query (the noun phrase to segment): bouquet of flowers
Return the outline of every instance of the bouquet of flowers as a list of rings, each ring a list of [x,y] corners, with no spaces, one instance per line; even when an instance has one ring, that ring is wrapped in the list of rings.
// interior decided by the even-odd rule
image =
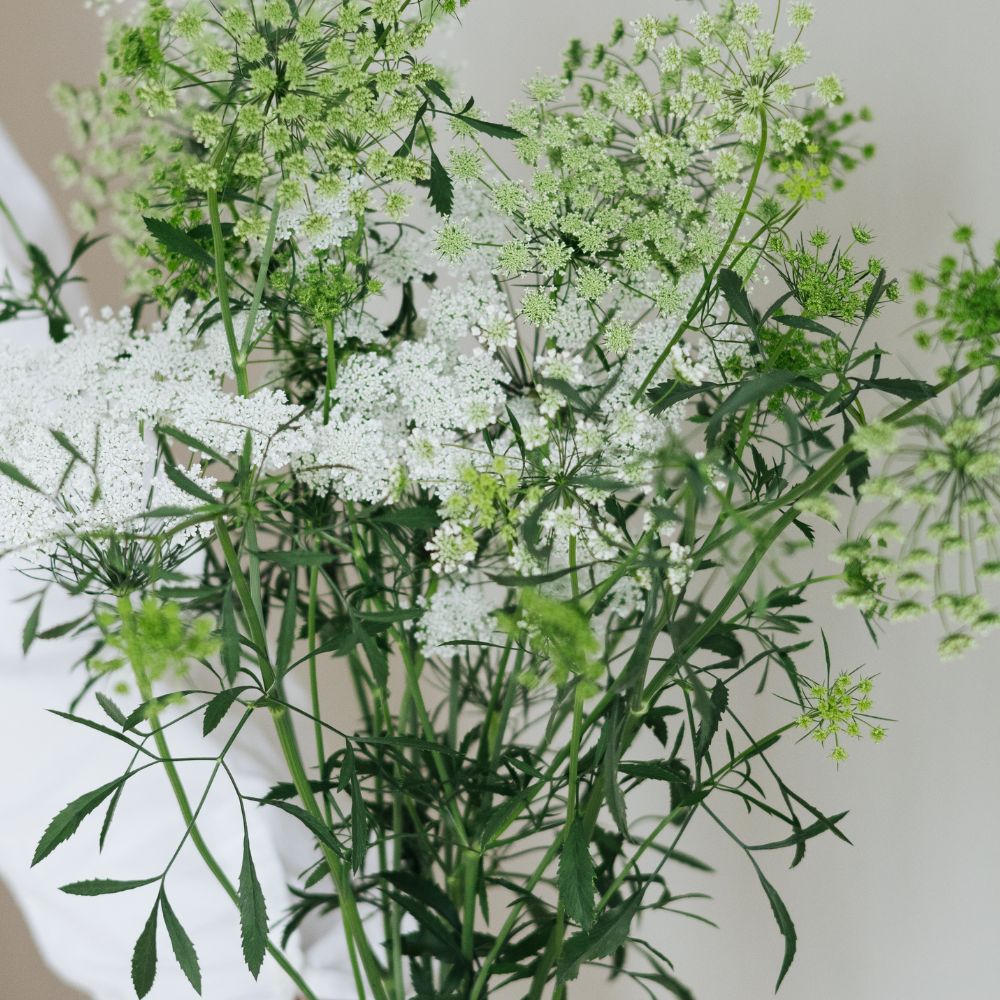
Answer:
[[[870,113],[848,111],[838,77],[804,72],[810,4],[738,2],[615,23],[604,42],[571,41],[557,73],[532,79],[499,122],[421,51],[437,24],[458,14],[456,0],[146,0],[110,24],[107,62],[95,88],[56,91],[79,148],[57,167],[82,193],[74,214],[84,230],[106,224],[128,276],[128,306],[72,318],[61,300],[89,238],[61,271],[30,245],[30,290],[0,289],[0,319],[45,314],[52,342],[42,353],[5,349],[0,442],[0,547],[40,582],[24,645],[70,633],[92,637],[83,694],[66,719],[130,746],[132,765],[72,801],[40,836],[37,864],[101,810],[104,838],[128,803],[127,785],[151,767],[167,772],[186,831],[178,849],[197,851],[231,899],[251,973],[271,954],[307,999],[316,997],[283,945],[310,913],[339,910],[358,996],[380,1000],[513,996],[566,998],[585,966],[632,980],[645,995],[690,997],[663,951],[642,936],[643,911],[684,908],[669,886],[676,867],[705,868],[681,843],[694,815],[707,815],[747,852],[785,943],[779,985],[796,953],[793,919],[759,863],[762,850],[789,851],[797,864],[814,836],[844,837],[838,822],[785,782],[768,755],[777,742],[809,738],[840,763],[854,740],[886,736],[867,675],[840,665],[809,616],[817,566],[836,559],[840,603],[855,606],[869,630],[934,611],[942,617],[941,655],[958,655],[1000,622],[983,588],[1000,570],[997,531],[1000,263],[976,258],[969,228],[936,273],[912,278],[921,324],[915,347],[936,350],[929,383],[871,338],[901,294],[865,225],[801,231],[800,219],[875,151],[863,135]],[[244,816],[242,870],[224,871],[198,830],[199,803],[228,773],[225,758],[261,716],[275,729],[288,775],[262,798],[230,785]],[[151,908],[131,962],[138,997],[153,986],[160,925],[194,990],[202,989],[197,947],[169,902],[171,858],[151,858],[142,877],[75,881],[66,893],[147,893]],[[317,849],[288,913],[270,913],[257,876],[247,811],[280,810],[308,829]],[[194,780],[170,748],[174,720],[201,715],[211,776]],[[747,676],[788,703],[785,724],[754,734],[744,720]],[[53,586],[90,601],[83,617],[40,633],[40,607]],[[719,807],[735,800],[777,828],[767,844],[750,843]],[[334,725],[319,692],[335,674],[355,693],[351,726]],[[816,552],[799,578],[787,560],[798,549]]]

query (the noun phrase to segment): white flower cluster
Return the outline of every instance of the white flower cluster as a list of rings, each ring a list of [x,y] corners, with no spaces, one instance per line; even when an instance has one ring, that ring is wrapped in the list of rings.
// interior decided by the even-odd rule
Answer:
[[[489,642],[496,626],[484,586],[462,584],[445,581],[430,599],[420,621],[418,635],[426,655],[448,656],[450,652],[461,652],[460,648],[449,644]]]
[[[277,222],[275,240],[294,240],[301,251],[308,253],[328,249],[338,245],[348,236],[356,231],[358,226],[357,213],[351,207],[351,194],[363,189],[366,183],[363,175],[349,176],[330,176],[319,184],[310,183],[297,203],[281,209]]]

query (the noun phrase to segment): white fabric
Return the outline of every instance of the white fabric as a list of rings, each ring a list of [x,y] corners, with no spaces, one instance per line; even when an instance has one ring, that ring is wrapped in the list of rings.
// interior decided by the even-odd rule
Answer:
[[[21,628],[32,604],[13,602],[40,589],[39,584],[18,573],[10,558],[0,565],[0,787],[0,875],[14,893],[46,962],[64,980],[98,1000],[134,1000],[129,966],[134,943],[151,910],[157,886],[116,895],[84,899],[59,892],[60,885],[87,878],[139,879],[159,874],[179,842],[184,828],[164,774],[156,767],[129,781],[103,853],[97,853],[103,806],[86,820],[78,833],[33,870],[29,867],[36,843],[51,818],[68,802],[120,775],[132,754],[122,743],[52,715],[47,709],[66,709],[83,684],[83,672],[70,670],[88,644],[70,640],[36,642],[26,659],[21,653]],[[297,990],[269,957],[255,983],[243,962],[237,912],[189,842],[167,878],[167,898],[199,950],[205,1000],[292,1000]],[[311,836],[289,816],[249,804],[248,810],[255,861],[273,923],[292,902],[287,886],[313,858]],[[0,191],[28,238],[44,248],[57,268],[67,258],[66,241],[49,199],[0,128]],[[305,926],[290,942],[286,955],[321,1000],[352,1000],[355,996],[338,917]],[[224,775],[220,775],[200,816],[198,826],[233,883],[237,881],[242,855],[241,822],[237,800]],[[245,794],[261,795],[282,773],[268,733],[253,728],[226,758]],[[194,995],[173,957],[161,919],[158,972],[149,1000],[175,1000]],[[214,754],[225,736],[223,726],[207,742],[200,734],[200,717],[168,729],[173,756]],[[52,587],[43,610],[43,630],[83,613],[69,597]],[[16,275],[22,256],[14,235],[0,218],[0,269]],[[45,341],[45,322],[27,321],[0,326],[0,339]],[[180,764],[189,796],[197,802],[209,773],[208,764]],[[79,712],[108,722],[89,699]]]

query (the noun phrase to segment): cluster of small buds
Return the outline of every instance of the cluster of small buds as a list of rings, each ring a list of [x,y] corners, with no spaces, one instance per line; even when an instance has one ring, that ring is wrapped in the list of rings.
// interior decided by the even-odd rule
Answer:
[[[985,585],[998,563],[996,541],[1000,535],[992,500],[1000,475],[1000,451],[996,446],[996,421],[987,415],[967,416],[959,412],[946,421],[926,420],[903,431],[894,426],[876,422],[857,428],[851,438],[852,445],[872,457],[887,457],[887,472],[869,479],[859,490],[867,501],[880,508],[863,538],[841,545],[836,556],[845,562],[846,589],[838,595],[838,603],[852,604],[871,615],[887,614],[895,621],[913,620],[932,610],[940,615],[945,631],[939,650],[944,659],[960,656],[975,645],[976,636],[992,631],[1000,620],[984,596]],[[916,527],[905,533],[894,515],[898,508],[916,507]],[[918,598],[927,590],[935,593],[929,603]],[[899,596],[890,597],[890,580]],[[957,592],[953,581],[962,581]]]
[[[834,746],[829,756],[838,763],[847,759],[848,753],[841,742],[841,738],[861,739],[866,730],[870,739],[877,743],[885,739],[886,731],[880,720],[871,716],[873,679],[869,677],[857,678],[851,673],[842,673],[831,683],[811,685],[804,693],[806,711],[797,718],[797,726],[822,745],[833,739]]]

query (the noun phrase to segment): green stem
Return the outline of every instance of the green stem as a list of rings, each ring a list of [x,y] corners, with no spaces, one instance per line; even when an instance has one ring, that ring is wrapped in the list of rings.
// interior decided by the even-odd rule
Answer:
[[[574,699],[573,715],[568,764],[566,820],[564,830],[564,838],[569,836],[569,832],[576,820],[578,800],[578,769],[583,723],[583,696],[578,686]],[[566,920],[564,903],[560,897],[557,907],[555,923],[544,953],[534,976],[528,1000],[539,1000],[550,972],[561,952],[566,930]],[[593,794],[598,795],[596,789]]]
[[[208,193],[208,205],[213,242],[216,288],[219,305],[239,394],[245,396],[249,394],[249,387],[246,364],[247,359],[237,342],[229,298],[228,281],[225,263],[225,246],[219,209],[218,193],[211,189]]]
[[[197,819],[174,761],[156,710],[152,707],[148,713],[155,744],[189,837],[209,871],[238,910],[240,906],[239,893],[215,858],[197,826]],[[128,598],[119,597],[117,606],[126,639],[126,651],[133,668],[139,693],[144,702],[151,703],[154,696],[152,683],[144,668],[142,653],[129,636],[134,632],[134,613]],[[317,1000],[316,996],[281,950],[267,938],[266,950],[307,1000]]]
[[[340,859],[327,845],[320,843],[320,848],[334,881],[340,905],[353,970],[360,998],[367,997],[357,959],[358,952],[375,1000],[387,1000],[381,972],[366,936],[350,881]],[[264,689],[268,694],[275,694],[276,678],[270,662],[264,626],[225,522],[220,517],[216,521],[216,530],[228,568],[242,606],[258,656]],[[285,707],[281,706],[272,710],[272,716],[284,757],[297,792],[307,812],[320,823],[325,821],[303,764],[292,723]]]
[[[325,325],[327,356],[326,377],[323,404],[323,421],[324,425],[329,423],[332,393],[336,384],[337,372],[337,357],[333,323],[332,319],[327,319]]]

